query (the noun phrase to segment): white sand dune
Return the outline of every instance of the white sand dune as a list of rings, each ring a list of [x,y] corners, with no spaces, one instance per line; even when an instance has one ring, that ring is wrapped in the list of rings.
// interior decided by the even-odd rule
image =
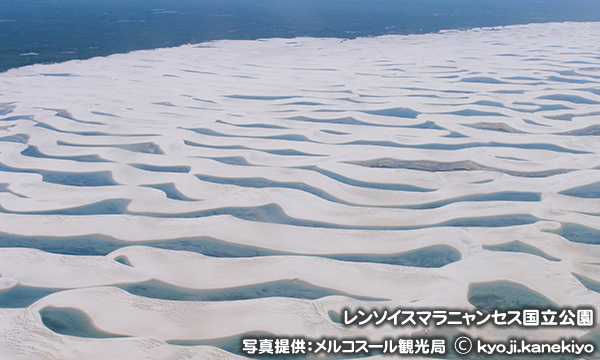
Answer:
[[[241,359],[242,336],[365,338],[376,341],[431,332],[450,336],[460,333],[490,341],[521,337],[550,342],[562,338],[599,339],[597,327],[441,327],[343,326],[334,318],[345,309],[398,308],[476,311],[477,307],[549,303],[562,308],[597,307],[600,303],[600,79],[600,23],[557,23],[349,40],[305,38],[215,42],[13,69],[0,76],[0,359]]]
[[[171,358],[206,359],[243,359],[243,358],[216,348],[207,346],[183,347],[167,344],[162,341],[138,337],[122,338],[110,341],[102,340],[91,341],[85,338],[58,335],[45,327],[34,315],[30,309],[1,309],[0,314],[0,333],[3,345],[2,356],[7,359],[107,359],[160,359]]]

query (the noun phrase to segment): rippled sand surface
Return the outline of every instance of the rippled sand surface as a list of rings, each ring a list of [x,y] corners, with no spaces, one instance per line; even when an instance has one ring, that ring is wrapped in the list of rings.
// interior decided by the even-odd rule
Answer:
[[[0,354],[3,359],[240,359],[240,339],[246,334],[343,339],[361,337],[377,340],[428,333],[450,334],[463,333],[490,341],[519,337],[540,341],[565,338],[598,339],[596,328],[423,327],[343,326],[336,320],[343,308],[441,308],[474,311],[476,307],[549,305],[563,308],[596,307],[600,298],[600,23],[563,23],[349,40],[305,38],[215,42],[16,69],[0,74]]]

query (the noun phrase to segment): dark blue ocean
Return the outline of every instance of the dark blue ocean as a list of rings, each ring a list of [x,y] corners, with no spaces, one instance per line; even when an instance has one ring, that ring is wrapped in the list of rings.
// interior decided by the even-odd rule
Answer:
[[[144,49],[168,47],[220,39],[251,39],[281,37],[288,38],[300,36],[350,38],[388,34],[428,33],[446,29],[459,29],[476,27],[563,21],[600,21],[600,1],[596,0],[0,0],[0,71],[36,63],[46,63],[87,58]]]

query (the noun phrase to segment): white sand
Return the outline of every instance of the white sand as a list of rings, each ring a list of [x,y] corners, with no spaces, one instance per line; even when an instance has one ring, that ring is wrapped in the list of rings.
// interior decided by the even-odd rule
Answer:
[[[569,196],[560,192],[600,182],[600,116],[600,23],[567,23],[527,25],[434,34],[353,39],[272,39],[257,41],[222,41],[15,69],[0,75],[0,141],[0,232],[17,238],[53,237],[54,250],[70,246],[62,237],[100,235],[124,242],[121,247],[105,255],[61,255],[15,244],[0,249],[0,289],[7,291],[18,286],[66,289],[46,296],[24,309],[0,309],[0,359],[241,359],[214,346],[175,346],[166,340],[210,340],[256,331],[289,336],[381,339],[422,333],[425,328],[344,327],[331,321],[327,313],[345,308],[397,307],[475,310],[468,300],[469,285],[503,280],[524,286],[562,307],[599,306],[600,294],[586,288],[573,274],[600,282],[600,245],[575,242],[554,233],[564,223],[576,224],[600,231],[600,199]],[[348,295],[308,300],[280,297],[214,302],[157,300],[130,294],[113,286],[154,280],[194,290],[226,289],[294,279]],[[333,260],[322,255],[357,254],[395,254],[437,245],[455,248],[462,259],[440,268],[430,268]],[[250,246],[287,255],[244,258],[206,256],[198,253],[160,249],[139,242],[209,237],[237,246]],[[46,307],[73,307],[85,313],[100,330],[130,337],[97,339],[56,334],[43,324],[39,311]],[[582,336],[597,329],[558,328],[530,329],[486,326],[454,329],[490,341],[519,336],[545,341]],[[117,186],[72,186],[55,173],[108,172]],[[438,226],[463,219],[517,215],[526,221],[508,226]],[[122,214],[115,209],[84,214],[67,209],[118,199],[131,201]],[[516,241],[534,248],[558,261],[523,252],[490,251],[486,248]],[[248,209],[241,215],[222,209],[263,207],[274,203],[290,218],[275,220],[261,209]],[[478,199],[478,195],[527,193],[528,199]],[[187,201],[170,198],[154,185],[170,183]],[[379,111],[405,108],[404,116],[387,116]],[[98,155],[104,162],[88,162],[72,157]],[[46,157],[27,156],[28,146],[34,147]],[[378,304],[350,296],[389,299]],[[127,266],[114,261],[124,257],[133,265]],[[7,235],[0,235],[0,245],[7,246]],[[193,212],[204,212],[202,217],[187,217]],[[376,167],[378,162],[397,168]]]

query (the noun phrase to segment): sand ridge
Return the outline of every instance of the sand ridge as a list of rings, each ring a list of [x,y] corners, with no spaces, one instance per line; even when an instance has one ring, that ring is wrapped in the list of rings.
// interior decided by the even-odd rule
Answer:
[[[600,23],[552,23],[349,40],[304,38],[214,42],[9,70],[0,77],[0,305],[12,296],[30,299],[18,306],[0,309],[0,356],[12,359],[140,358],[239,359],[239,337],[252,332],[289,336],[380,339],[422,333],[426,328],[344,327],[331,317],[345,307],[388,307],[474,309],[473,289],[499,284],[501,301],[529,301],[537,296],[561,307],[597,306],[600,302],[600,273],[597,269],[600,240],[600,147],[598,122],[600,118]],[[491,341],[517,336],[549,341],[563,337],[584,339],[598,335],[596,328],[505,328],[485,327],[429,329],[463,333]],[[69,315],[111,336],[71,335],[51,330],[51,318]]]

